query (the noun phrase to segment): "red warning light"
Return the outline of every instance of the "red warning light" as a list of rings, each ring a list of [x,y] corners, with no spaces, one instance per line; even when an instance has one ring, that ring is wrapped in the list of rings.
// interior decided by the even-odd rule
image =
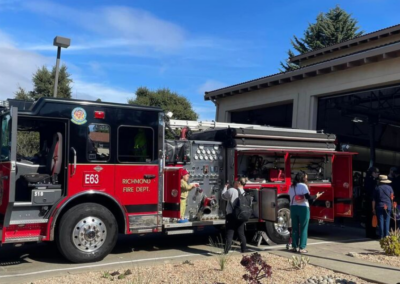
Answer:
[[[94,116],[96,119],[103,119],[105,118],[105,114],[104,111],[95,111]]]

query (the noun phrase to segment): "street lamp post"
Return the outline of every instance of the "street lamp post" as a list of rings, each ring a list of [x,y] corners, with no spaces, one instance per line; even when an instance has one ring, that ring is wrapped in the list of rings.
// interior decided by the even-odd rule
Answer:
[[[59,76],[59,65],[61,53],[61,48],[68,48],[70,45],[70,41],[72,41],[68,38],[57,36],[54,38],[53,45],[56,46],[57,46],[57,52],[56,69],[55,80],[53,96],[56,97],[57,97],[58,78]]]

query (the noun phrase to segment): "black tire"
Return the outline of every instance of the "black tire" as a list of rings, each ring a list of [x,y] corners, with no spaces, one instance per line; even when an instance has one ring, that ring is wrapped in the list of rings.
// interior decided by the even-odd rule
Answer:
[[[287,244],[290,238],[290,234],[287,228],[288,221],[290,221],[290,207],[289,200],[285,198],[280,198],[282,199],[278,199],[278,222],[265,222],[265,227],[268,238],[273,242],[277,244]]]
[[[101,205],[94,203],[84,203],[70,208],[62,217],[58,226],[57,231],[56,243],[59,250],[63,256],[72,262],[77,263],[83,263],[100,261],[111,252],[117,242],[118,234],[118,226],[115,217],[108,209]]]

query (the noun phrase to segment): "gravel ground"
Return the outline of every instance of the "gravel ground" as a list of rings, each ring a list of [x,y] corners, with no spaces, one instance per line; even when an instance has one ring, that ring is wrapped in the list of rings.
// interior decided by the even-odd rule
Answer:
[[[374,251],[376,252],[364,253],[354,253],[352,252],[347,255],[351,256],[365,260],[386,265],[392,266],[400,268],[400,257],[398,256],[388,256],[383,253],[384,252],[378,251]]]
[[[28,283],[41,284],[50,283],[65,284],[78,283],[82,284],[118,283],[147,284],[153,283],[194,284],[231,284],[247,283],[241,278],[245,273],[245,269],[240,263],[242,255],[234,253],[228,255],[226,267],[222,272],[218,261],[224,256],[216,255],[206,259],[187,260],[153,264],[152,266],[132,266],[126,274],[127,269],[122,269],[118,271],[119,275],[112,276],[116,271],[112,271],[94,272],[69,275],[36,281]],[[301,270],[294,269],[288,262],[288,259],[262,252],[263,259],[267,261],[267,264],[272,266],[272,282],[264,279],[262,283],[286,284],[292,283],[370,283],[355,277],[338,273],[322,268],[310,265]]]

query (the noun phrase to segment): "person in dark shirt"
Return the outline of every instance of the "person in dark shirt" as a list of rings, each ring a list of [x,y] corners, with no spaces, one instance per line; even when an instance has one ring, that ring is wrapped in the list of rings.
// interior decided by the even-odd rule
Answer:
[[[384,238],[389,235],[389,231],[391,215],[392,207],[393,190],[389,184],[391,184],[391,182],[386,175],[379,175],[379,184],[377,188],[374,193],[374,197],[372,203],[373,214],[376,214],[378,219],[380,235],[380,238]]]
[[[367,172],[367,176],[364,180],[364,196],[365,202],[364,211],[366,218],[365,225],[366,233],[366,237],[369,238],[375,239],[376,237],[376,230],[372,225],[372,221],[373,213],[371,209],[372,207],[373,194],[377,186],[379,174],[379,169],[375,167],[370,167]]]

